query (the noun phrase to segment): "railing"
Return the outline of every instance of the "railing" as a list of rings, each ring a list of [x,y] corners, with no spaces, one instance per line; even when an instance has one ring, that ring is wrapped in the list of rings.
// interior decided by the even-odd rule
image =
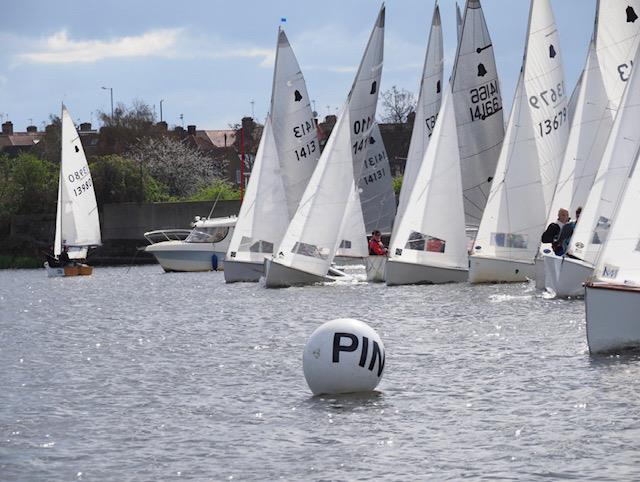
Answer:
[[[154,244],[159,242],[176,240],[174,241],[182,241],[186,239],[191,232],[191,229],[170,229],[166,230],[158,230],[146,232],[144,234],[145,239],[151,244]]]

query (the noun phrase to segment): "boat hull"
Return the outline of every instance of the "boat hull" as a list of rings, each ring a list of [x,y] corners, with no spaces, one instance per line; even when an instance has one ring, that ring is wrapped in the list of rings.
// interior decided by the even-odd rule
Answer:
[[[469,278],[469,282],[474,283],[489,283],[512,282],[524,282],[535,277],[535,265],[533,261],[529,262],[517,261],[498,258],[491,258],[480,256],[470,256]]]
[[[145,251],[151,253],[166,272],[191,272],[212,271],[217,263],[217,270],[223,270],[223,262],[226,252],[215,250],[212,245],[205,243],[187,243],[180,241],[167,241],[150,245],[145,247]]]
[[[535,258],[535,285],[536,289],[541,290],[545,290],[545,266],[543,258],[540,255]]]
[[[468,270],[464,269],[422,265],[397,261],[392,259],[387,261],[386,266],[385,279],[387,286],[414,284],[437,284],[459,282],[465,282],[468,278]]]
[[[609,285],[587,284],[585,297],[587,342],[591,353],[607,353],[640,348],[640,289]]]
[[[309,285],[331,281],[330,279],[312,274],[282,265],[271,259],[266,259],[264,267],[265,275],[265,284],[267,288],[278,288]]]
[[[371,255],[366,258],[366,274],[368,282],[385,282],[385,269],[387,261],[387,256],[379,256]]]
[[[226,283],[245,282],[258,282],[260,278],[264,275],[264,263],[257,263],[229,260],[225,260],[224,265],[224,277]]]
[[[44,262],[44,266],[47,272],[47,277],[60,277],[83,276],[87,276],[92,275],[93,269],[91,266],[84,264],[77,264],[69,265],[62,267],[53,267],[49,266],[48,262]]]
[[[584,285],[593,273],[593,266],[581,260],[544,254],[543,258],[545,267],[545,288],[559,298],[584,297]]]

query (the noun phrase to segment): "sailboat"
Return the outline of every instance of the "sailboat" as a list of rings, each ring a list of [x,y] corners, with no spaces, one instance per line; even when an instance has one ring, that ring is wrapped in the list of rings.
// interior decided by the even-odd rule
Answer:
[[[266,261],[266,287],[280,287],[310,284],[325,281],[336,252],[341,244],[345,247],[350,243],[363,243],[365,239],[345,238],[344,234],[353,223],[347,214],[349,204],[358,201],[356,180],[359,179],[375,120],[375,114],[383,62],[383,50],[385,9],[383,5],[375,23],[351,90],[300,202],[297,210],[275,255]],[[364,224],[361,217],[356,223],[363,228]]]
[[[593,38],[591,42],[587,62],[582,77],[582,85],[579,93],[576,114],[573,120],[569,140],[547,224],[554,222],[556,214],[560,208],[568,208],[571,214],[579,207],[585,206],[598,171],[629,76],[629,69],[640,38],[640,22],[636,22],[636,11],[640,11],[640,1],[620,3],[614,0],[600,0],[597,5]],[[544,287],[558,297],[576,297],[585,295],[583,285],[591,274],[591,266],[555,255],[549,244],[542,244],[540,250],[544,267]],[[583,225],[583,220],[591,220],[590,214],[595,212],[591,208],[577,224]],[[614,142],[620,142],[622,138],[618,137]],[[596,202],[591,199],[590,207]],[[606,175],[604,170],[599,176]]]
[[[366,234],[372,235],[376,231],[383,233],[391,233],[396,216],[396,201],[389,161],[377,121],[373,129],[369,144],[368,150],[359,184],[364,223]],[[369,282],[383,282],[387,256],[383,255],[374,255],[369,252],[368,246],[365,245],[366,254],[364,258],[367,278]]]
[[[640,267],[640,217],[637,210],[640,205],[640,171],[638,167],[638,153],[636,152],[625,190],[606,240],[600,252],[593,276],[586,285],[585,305],[586,309],[586,330],[589,349],[591,353],[611,352],[640,347]],[[637,77],[637,70],[634,71],[633,77]]]
[[[501,97],[492,45],[479,0],[470,0],[466,5],[453,74],[446,88],[442,105],[433,133],[411,191],[406,211],[396,225],[385,275],[387,285],[455,282],[466,281],[468,273],[468,242],[465,227],[479,221],[493,173],[504,134]]]
[[[243,281],[256,283],[262,275],[265,257],[271,256],[281,241],[320,156],[320,149],[315,121],[304,78],[284,30],[280,27],[278,34],[270,112],[267,117],[250,178],[224,264],[224,276],[227,283]]]
[[[548,214],[568,136],[568,93],[565,84],[558,32],[549,0],[531,0],[529,23],[524,58],[505,137],[488,201],[478,231],[470,260],[469,281],[473,283],[486,282],[509,282],[524,281],[535,276],[534,261]]]
[[[72,262],[62,266],[51,266],[48,260],[44,264],[49,277],[92,275],[92,268],[81,261],[86,259],[89,248],[101,245],[101,237],[97,204],[92,180],[85,154],[78,134],[70,114],[63,103],[61,119],[61,154],[54,248],[53,253],[56,260],[65,252]]]

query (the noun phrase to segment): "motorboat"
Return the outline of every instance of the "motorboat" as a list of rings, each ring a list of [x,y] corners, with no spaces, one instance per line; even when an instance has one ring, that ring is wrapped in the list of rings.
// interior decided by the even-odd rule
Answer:
[[[237,219],[236,216],[213,218],[202,218],[196,217],[191,230],[178,229],[164,230],[157,230],[144,233],[145,237],[150,244],[143,249],[154,256],[165,272],[193,272],[222,270],[224,257],[227,251]]]

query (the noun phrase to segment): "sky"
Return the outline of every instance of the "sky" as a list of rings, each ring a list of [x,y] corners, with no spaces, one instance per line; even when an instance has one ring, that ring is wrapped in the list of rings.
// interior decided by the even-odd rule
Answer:
[[[13,121],[16,132],[33,123],[41,129],[51,114],[59,115],[61,102],[65,103],[77,122],[92,122],[96,127],[98,111],[110,112],[110,87],[116,104],[140,100],[154,107],[159,121],[161,99],[164,120],[171,126],[195,124],[200,129],[224,129],[248,115],[263,123],[269,105],[277,31],[283,24],[307,82],[308,92],[320,117],[335,112],[345,101],[381,2],[376,0],[267,1],[171,0],[44,0],[8,1],[4,4],[0,18],[0,119]],[[396,86],[417,94],[435,0],[387,0],[384,64],[381,91]],[[510,107],[522,59],[529,11],[529,0],[481,0],[494,47],[505,107]],[[583,67],[593,27],[596,0],[551,0],[560,34],[567,85],[574,85]],[[456,45],[455,0],[440,0],[444,33],[445,79],[449,76]]]

